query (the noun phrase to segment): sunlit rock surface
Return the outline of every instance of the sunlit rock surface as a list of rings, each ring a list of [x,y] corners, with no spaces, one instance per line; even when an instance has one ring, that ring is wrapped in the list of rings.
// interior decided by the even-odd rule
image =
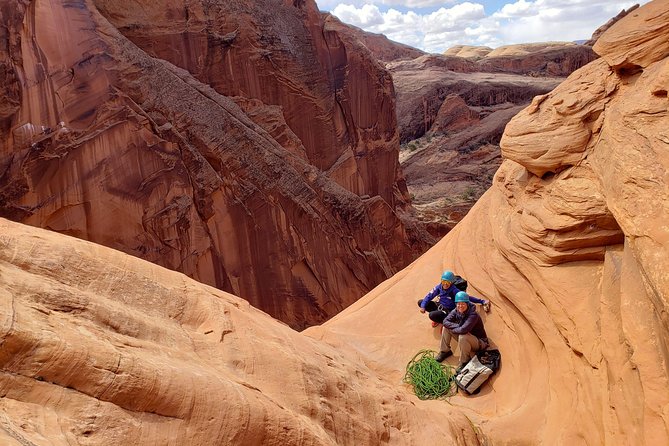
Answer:
[[[669,15],[666,2],[651,2],[619,21],[600,38],[601,59],[576,72],[554,91],[538,100],[511,121],[502,140],[503,162],[490,188],[455,229],[418,260],[324,325],[308,332],[337,346],[353,346],[376,371],[401,373],[400,364],[418,348],[418,338],[435,349],[439,342],[423,333],[432,331],[426,318],[417,311],[415,302],[437,282],[441,271],[449,268],[469,279],[472,294],[492,300],[492,312],[484,316],[487,332],[503,354],[502,367],[487,389],[475,398],[450,399],[455,406],[466,407],[469,415],[494,444],[619,444],[642,445],[669,444],[669,226],[669,117],[667,95],[669,50],[661,46],[669,37]],[[625,53],[620,50],[625,30],[631,32],[636,44]],[[620,61],[638,66],[631,72],[618,69]],[[376,317],[384,323],[369,324]]]
[[[139,445],[420,445],[430,443],[436,436],[449,444],[467,446],[480,444],[473,427],[464,414],[445,403],[422,403],[394,379],[375,373],[358,359],[354,352],[336,349],[290,329],[241,299],[145,261],[105,247],[0,218],[0,443],[9,446],[44,445],[93,445],[116,446]]]

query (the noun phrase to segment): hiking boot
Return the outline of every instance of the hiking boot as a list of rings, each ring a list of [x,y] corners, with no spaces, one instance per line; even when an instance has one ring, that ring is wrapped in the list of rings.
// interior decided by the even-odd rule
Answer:
[[[440,363],[452,355],[452,351],[446,351],[448,352],[441,351],[437,356],[435,359],[436,361]]]

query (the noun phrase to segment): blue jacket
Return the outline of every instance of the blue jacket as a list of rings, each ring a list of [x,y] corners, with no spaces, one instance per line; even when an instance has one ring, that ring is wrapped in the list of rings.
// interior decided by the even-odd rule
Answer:
[[[439,302],[447,313],[455,309],[455,305],[454,298],[457,293],[462,291],[452,284],[449,288],[445,289],[442,286],[440,282],[424,297],[421,303],[421,308],[425,309],[426,303],[438,296],[439,296]],[[470,296],[470,302],[483,304],[485,301],[476,297]]]

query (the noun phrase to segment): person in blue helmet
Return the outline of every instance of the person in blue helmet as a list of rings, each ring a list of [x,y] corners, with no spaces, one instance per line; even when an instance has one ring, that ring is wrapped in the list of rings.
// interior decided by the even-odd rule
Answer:
[[[435,327],[443,322],[444,318],[456,307],[454,298],[457,293],[461,291],[454,285],[455,275],[452,271],[444,271],[441,277],[441,282],[434,287],[423,299],[418,301],[418,305],[421,313],[428,312],[430,320]],[[487,311],[489,304],[485,300],[470,296],[470,301],[476,303],[482,304]],[[433,300],[437,295],[439,298],[438,303]]]
[[[437,362],[441,362],[453,354],[449,343],[453,338],[457,339],[458,345],[460,352],[459,365],[456,371],[456,375],[465,366],[476,352],[488,348],[489,343],[482,319],[471,302],[471,297],[464,292],[458,292],[455,297],[456,308],[449,313],[445,318],[443,322],[443,328],[440,347],[440,352],[435,359]]]

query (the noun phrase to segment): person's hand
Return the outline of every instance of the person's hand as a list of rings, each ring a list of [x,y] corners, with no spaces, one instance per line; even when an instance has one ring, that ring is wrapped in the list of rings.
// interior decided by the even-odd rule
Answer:
[[[486,313],[489,313],[491,309],[491,306],[490,301],[487,300],[483,302],[483,308]]]
[[[420,308],[420,312],[423,313],[425,313],[426,310],[424,308]]]

